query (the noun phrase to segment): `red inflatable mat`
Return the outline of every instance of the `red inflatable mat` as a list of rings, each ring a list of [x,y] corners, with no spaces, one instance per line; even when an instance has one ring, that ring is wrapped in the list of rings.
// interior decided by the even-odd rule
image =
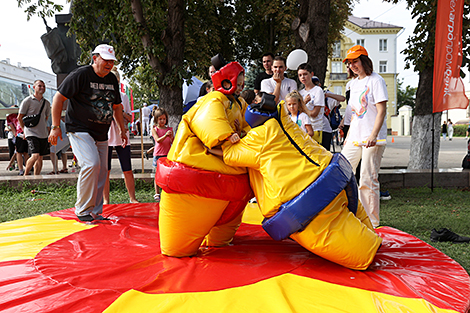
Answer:
[[[159,249],[158,222],[158,204],[123,204],[105,206],[104,215],[114,219],[97,223],[94,227],[74,232],[42,248],[33,259],[20,259],[0,262],[0,311],[8,312],[102,312],[124,293],[132,289],[148,294],[203,293],[234,288],[258,283],[287,273],[342,286],[351,287],[394,296],[405,299],[412,298],[422,299],[441,309],[464,313],[470,309],[470,278],[464,269],[457,263],[431,246],[408,234],[389,227],[381,227],[377,231],[384,241],[373,263],[367,271],[350,270],[313,255],[291,240],[274,241],[257,225],[242,224],[231,246],[201,250],[197,257],[176,259],[162,256]],[[72,208],[48,214],[63,221],[76,219]],[[9,241],[2,234],[2,242]],[[0,256],[9,252],[0,250]],[[199,313],[197,308],[187,309]],[[15,234],[15,241],[21,235]]]

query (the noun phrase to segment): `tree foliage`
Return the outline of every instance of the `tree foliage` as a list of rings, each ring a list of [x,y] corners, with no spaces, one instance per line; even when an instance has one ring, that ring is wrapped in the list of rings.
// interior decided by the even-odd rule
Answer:
[[[304,5],[332,6],[328,13],[328,19],[321,19],[323,12],[317,11],[317,15],[309,13],[315,33],[323,36],[315,51],[307,51],[311,57],[309,62],[316,63],[320,58],[323,65],[315,71],[322,77],[326,71],[327,53],[333,41],[339,38],[344,23],[352,9],[352,0],[332,0],[326,1],[304,0],[232,0],[228,1],[210,0],[187,1],[181,0],[74,0],[71,10],[73,14],[71,30],[77,37],[83,52],[81,59],[82,64],[90,63],[90,53],[95,46],[104,42],[115,46],[120,67],[128,77],[140,80],[135,84],[143,94],[148,87],[149,96],[142,95],[142,99],[153,97],[158,88],[162,106],[169,110],[170,115],[181,115],[181,87],[184,79],[196,74],[208,78],[207,73],[211,57],[220,52],[228,60],[236,60],[245,65],[260,65],[259,61],[263,53],[269,52],[286,57],[290,51],[300,46],[295,40],[291,26],[295,18],[309,12]],[[37,0],[31,5],[29,0],[17,0],[20,5],[25,5],[27,14],[45,14],[52,15],[51,10],[59,8],[54,5],[53,0]],[[153,83],[157,88],[149,88]]]
[[[401,108],[402,106],[406,105],[410,106],[413,110],[414,112],[416,97],[416,90],[419,89],[415,87],[407,86],[403,89],[403,79],[398,79],[397,82],[397,109]]]
[[[48,17],[52,17],[56,13],[62,11],[63,7],[62,5],[55,4],[53,0],[17,0],[18,3],[18,7],[26,6],[25,11],[27,14],[27,20],[30,20],[31,16],[36,15],[42,18]]]

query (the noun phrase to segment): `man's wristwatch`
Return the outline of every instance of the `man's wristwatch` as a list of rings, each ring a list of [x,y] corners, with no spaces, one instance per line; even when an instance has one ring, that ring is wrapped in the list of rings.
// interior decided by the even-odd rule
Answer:
[[[51,127],[51,131],[52,130],[56,129],[61,127],[59,126],[52,125]]]

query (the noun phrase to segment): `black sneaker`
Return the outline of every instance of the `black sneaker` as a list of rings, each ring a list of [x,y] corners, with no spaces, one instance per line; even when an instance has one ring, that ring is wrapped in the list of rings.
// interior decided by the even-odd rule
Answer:
[[[439,230],[433,229],[430,237],[432,242],[437,242],[435,241],[442,242],[449,241],[455,243],[469,243],[470,241],[470,237],[467,237],[461,236],[451,231],[446,228],[443,228]]]
[[[91,217],[95,219],[93,220],[109,220],[111,219],[101,216],[103,215],[98,214],[94,214],[92,213]]]
[[[90,222],[94,220],[94,218],[90,215],[86,215],[82,216],[77,216],[80,221],[85,222]]]

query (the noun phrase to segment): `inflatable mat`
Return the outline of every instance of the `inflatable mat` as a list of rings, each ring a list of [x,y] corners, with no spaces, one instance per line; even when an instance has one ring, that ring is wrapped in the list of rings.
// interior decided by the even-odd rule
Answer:
[[[216,312],[454,312],[468,312],[470,305],[470,277],[460,265],[431,246],[408,234],[389,227],[381,227],[377,231],[384,241],[369,269],[365,271],[350,270],[313,255],[292,240],[274,241],[261,229],[257,206],[248,207],[242,224],[230,246],[200,250],[196,257],[174,258],[162,256],[159,249],[158,203],[109,205],[104,207],[104,215],[113,219],[94,224],[78,223],[72,209],[0,224],[0,311],[5,312]]]

